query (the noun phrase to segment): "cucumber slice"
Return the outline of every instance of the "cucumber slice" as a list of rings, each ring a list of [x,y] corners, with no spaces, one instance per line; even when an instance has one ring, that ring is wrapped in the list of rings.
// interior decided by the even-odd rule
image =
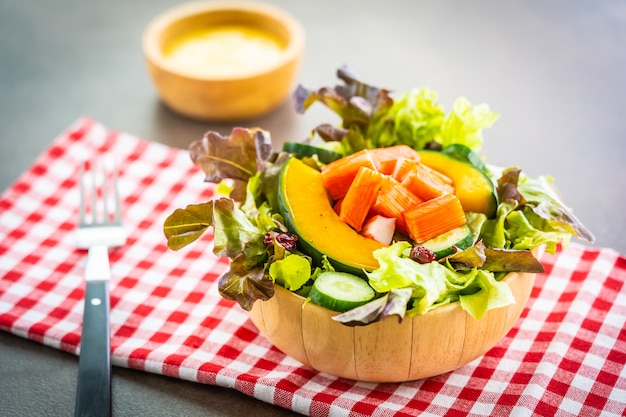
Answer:
[[[340,272],[328,271],[320,274],[315,281],[310,293],[311,300],[318,305],[325,307],[333,311],[344,312],[365,304],[370,301],[375,297],[375,292],[364,279],[351,274]]]
[[[335,152],[331,150],[326,149],[303,143],[293,142],[285,142],[283,145],[283,151],[291,153],[299,157],[309,157],[315,155],[317,155],[320,162],[327,164],[343,157],[340,153]]]
[[[451,254],[455,253],[455,247],[461,250],[467,249],[469,247],[473,244],[473,236],[470,229],[467,225],[463,225],[440,235],[425,242],[419,245],[431,250],[435,255],[437,259],[440,259]]]
[[[479,155],[466,146],[461,144],[451,144],[443,149],[442,153],[446,154],[460,161],[468,162],[475,167],[484,172],[487,173],[487,169],[484,162]]]

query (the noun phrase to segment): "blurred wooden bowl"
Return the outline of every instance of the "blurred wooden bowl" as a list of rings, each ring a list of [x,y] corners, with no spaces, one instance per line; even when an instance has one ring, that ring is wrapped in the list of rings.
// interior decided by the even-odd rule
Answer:
[[[297,76],[304,47],[304,31],[300,23],[288,13],[271,5],[255,2],[210,1],[184,4],[169,10],[158,16],[150,22],[143,34],[142,46],[144,55],[151,78],[162,101],[173,110],[188,117],[201,120],[222,121],[245,120],[263,115],[278,106],[290,95]],[[167,51],[173,44],[189,34],[220,27],[243,27],[262,32],[278,42],[280,50],[271,62],[259,66],[259,60],[251,59],[249,65],[231,74],[202,74],[187,67],[174,63]]]
[[[517,302],[508,306],[488,311],[480,320],[476,320],[461,308],[459,302],[443,306],[413,318],[405,318],[400,324],[396,317],[388,317],[376,323],[359,327],[349,327],[330,319],[337,313],[316,305],[277,285],[275,296],[266,301],[257,301],[250,312],[251,319],[261,333],[278,349],[309,367],[337,376],[360,381],[379,382],[401,382],[422,379],[452,371],[483,355],[493,347],[507,334],[519,317],[530,295],[536,274],[526,273],[510,273],[503,280],[509,284]]]

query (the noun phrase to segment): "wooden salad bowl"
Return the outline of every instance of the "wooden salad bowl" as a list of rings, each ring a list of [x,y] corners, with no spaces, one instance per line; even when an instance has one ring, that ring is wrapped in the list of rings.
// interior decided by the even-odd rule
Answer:
[[[478,321],[462,309],[459,302],[448,304],[412,318],[407,317],[400,322],[392,316],[366,326],[349,327],[331,319],[337,313],[315,304],[277,285],[275,295],[269,300],[256,302],[250,312],[250,318],[262,334],[278,349],[307,366],[340,377],[367,382],[402,382],[421,379],[447,373],[465,365],[489,351],[508,333],[522,313],[533,288],[535,273],[509,273],[503,280],[510,284],[516,303],[489,311]]]

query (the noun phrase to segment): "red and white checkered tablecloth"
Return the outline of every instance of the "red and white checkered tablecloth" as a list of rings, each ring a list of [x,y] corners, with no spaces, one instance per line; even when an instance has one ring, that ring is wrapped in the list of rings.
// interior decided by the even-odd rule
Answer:
[[[162,231],[163,219],[176,208],[212,198],[212,189],[189,160],[188,153],[109,129],[89,118],[82,118],[57,137],[46,152],[0,197],[0,329],[77,355],[79,346],[84,288],[83,275],[86,253],[75,248],[73,236],[77,217],[77,171],[80,164],[105,150],[115,154],[119,164],[126,225],[130,233],[127,245],[111,252],[112,364],[234,389],[266,402],[312,416],[468,415],[565,416],[621,416],[626,414],[626,257],[609,248],[591,248],[573,243],[555,256],[542,256],[547,273],[539,275],[522,318],[498,345],[482,357],[454,372],[424,380],[399,384],[360,383],[317,372],[282,354],[261,336],[242,309],[218,295],[217,278],[227,269],[227,262],[212,255],[209,235],[179,252],[168,251]]]

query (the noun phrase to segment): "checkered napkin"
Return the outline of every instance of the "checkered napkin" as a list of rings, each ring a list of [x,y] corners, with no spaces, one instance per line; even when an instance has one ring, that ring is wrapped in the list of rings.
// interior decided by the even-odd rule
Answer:
[[[0,329],[77,355],[79,347],[84,289],[83,273],[87,253],[76,249],[72,235],[78,215],[77,166],[104,151],[115,153],[119,164],[126,225],[130,234],[127,245],[111,252],[112,364],[197,382],[233,388],[257,399],[307,415],[322,416],[459,415],[622,416],[626,411],[626,258],[610,249],[594,249],[572,244],[555,256],[542,256],[547,273],[539,275],[522,318],[498,345],[482,357],[454,372],[424,380],[399,384],[360,383],[317,372],[282,354],[261,336],[242,309],[218,295],[216,280],[228,268],[227,262],[212,255],[210,235],[178,252],[168,251],[162,231],[163,219],[176,208],[212,198],[212,187],[203,182],[203,174],[190,163],[188,153],[107,129],[92,119],[82,118],[56,139],[42,156],[0,198]]]

